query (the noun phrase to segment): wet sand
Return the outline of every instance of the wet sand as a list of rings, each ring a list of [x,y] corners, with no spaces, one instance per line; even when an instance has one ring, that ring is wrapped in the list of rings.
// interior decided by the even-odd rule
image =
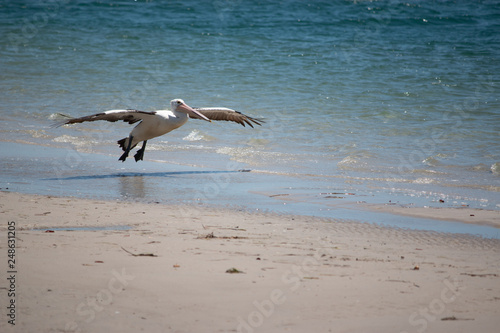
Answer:
[[[447,221],[453,221],[471,224],[491,226],[496,228],[500,228],[500,211],[496,210],[474,209],[466,207],[451,208],[447,207],[440,208],[438,207],[414,207],[406,205],[388,204],[384,205],[378,204],[370,204],[365,206],[374,211],[383,212],[407,216],[411,216],[419,218],[426,218]]]
[[[357,332],[496,332],[500,323],[500,240],[482,238],[468,235],[406,230],[350,221],[269,214],[252,214],[242,211],[211,209],[201,207],[91,200],[0,192],[1,236],[0,244],[2,281],[1,288],[9,288],[7,231],[9,222],[15,222],[15,326],[8,323],[9,298],[2,296],[0,328],[2,332]]]

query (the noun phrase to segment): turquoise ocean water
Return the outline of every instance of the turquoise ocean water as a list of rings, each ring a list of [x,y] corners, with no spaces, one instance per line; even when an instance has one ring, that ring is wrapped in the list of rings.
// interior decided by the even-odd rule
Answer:
[[[442,226],[439,222],[373,214],[362,210],[364,204],[394,204],[419,207],[465,207],[500,210],[500,4],[496,1],[181,1],[0,1],[0,106],[1,188],[23,192],[141,201],[208,204],[337,218],[351,218],[393,225],[462,232],[458,223]],[[208,123],[194,120],[175,131],[149,142],[144,162],[117,162],[121,153],[115,141],[129,135],[130,125],[114,123],[94,123],[50,129],[58,113],[81,116],[117,108],[133,108],[147,111],[167,108],[172,98],[182,98],[191,106],[224,106],[267,120],[264,126],[252,129],[229,123]],[[466,230],[491,236],[494,231]]]

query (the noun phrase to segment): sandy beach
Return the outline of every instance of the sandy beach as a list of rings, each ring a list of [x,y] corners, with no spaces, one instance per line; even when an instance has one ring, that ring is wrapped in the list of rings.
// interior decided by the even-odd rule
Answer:
[[[1,238],[0,242],[2,287],[0,328],[2,332],[346,332],[497,332],[500,321],[500,240],[465,235],[397,229],[359,222],[210,209],[196,206],[173,206],[112,201],[102,201],[0,192]],[[14,266],[8,268],[9,258],[13,254]],[[15,241],[8,241],[11,234],[15,231]]]

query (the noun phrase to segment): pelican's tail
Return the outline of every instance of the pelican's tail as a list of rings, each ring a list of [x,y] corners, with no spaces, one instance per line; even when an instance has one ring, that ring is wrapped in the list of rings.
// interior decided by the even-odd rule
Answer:
[[[122,148],[123,151],[126,151],[128,147],[128,143],[129,137],[127,137],[117,141],[118,145]],[[137,145],[134,145],[129,148],[131,149],[133,148]]]

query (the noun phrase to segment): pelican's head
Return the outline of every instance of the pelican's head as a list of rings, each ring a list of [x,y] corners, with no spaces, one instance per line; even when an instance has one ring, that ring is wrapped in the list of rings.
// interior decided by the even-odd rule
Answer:
[[[210,122],[210,119],[209,119],[198,111],[194,109],[189,106],[181,99],[174,99],[170,101],[171,105],[171,109],[172,111],[176,111],[183,112],[187,114],[192,118],[196,118],[205,120]]]

